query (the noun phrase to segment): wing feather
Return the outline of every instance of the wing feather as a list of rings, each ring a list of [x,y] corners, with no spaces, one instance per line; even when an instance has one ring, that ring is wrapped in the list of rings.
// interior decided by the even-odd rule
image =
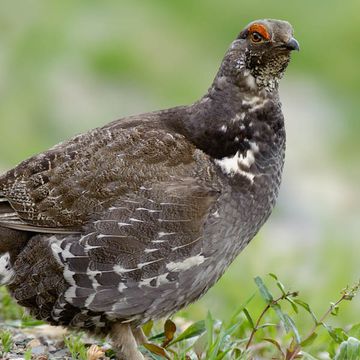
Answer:
[[[64,273],[68,276],[67,280],[71,285],[65,294],[66,301],[79,308],[85,307],[93,311],[103,311],[121,316],[128,317],[130,311],[134,314],[146,309],[152,301],[156,301],[157,292],[151,290],[160,286],[166,291],[175,291],[182,267],[171,269],[166,265],[170,263],[177,264],[202,252],[202,226],[216,201],[218,193],[215,189],[201,185],[192,179],[154,184],[151,190],[143,190],[137,194],[121,198],[99,219],[91,224],[81,239],[65,238],[53,247],[64,268]],[[188,220],[185,227],[183,220]],[[146,296],[146,304],[142,299]]]
[[[173,176],[194,172],[194,146],[181,135],[155,125],[156,116],[151,126],[146,121],[133,127],[122,128],[114,125],[94,130],[74,138],[53,148],[46,152],[28,159],[0,178],[0,191],[4,202],[8,201],[22,222],[8,223],[9,227],[25,230],[32,230],[34,226],[40,232],[46,232],[47,228],[57,229],[58,233],[63,228],[67,233],[69,228],[80,230],[95,213],[100,214],[119,198],[127,193],[135,192],[148,183],[167,180]]]
[[[3,227],[11,229],[16,230],[31,232],[49,234],[49,233],[54,234],[77,234],[81,232],[77,229],[67,228],[60,228],[52,227],[53,228],[31,225],[21,221],[20,219],[9,220],[5,221],[0,217],[0,227]]]

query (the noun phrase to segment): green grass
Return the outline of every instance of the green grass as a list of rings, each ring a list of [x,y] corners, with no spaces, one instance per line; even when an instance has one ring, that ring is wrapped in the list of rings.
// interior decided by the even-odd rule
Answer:
[[[269,274],[272,281],[269,288],[259,276],[254,279],[264,304],[260,312],[252,304],[255,294],[248,299],[245,304],[241,305],[229,320],[225,321],[215,320],[209,312],[205,320],[200,320],[177,334],[175,325],[169,320],[165,321],[164,330],[151,338],[153,342],[145,346],[148,356],[155,360],[162,358],[178,360],[193,359],[217,360],[224,359],[275,359],[290,360],[299,358],[306,359],[317,359],[320,354],[328,353],[331,358],[349,360],[348,353],[352,352],[357,355],[350,359],[359,360],[360,356],[359,338],[360,332],[360,323],[347,326],[343,328],[333,327],[328,324],[329,318],[338,316],[342,304],[353,299],[360,287],[360,281],[352,287],[348,287],[341,291],[339,297],[334,303],[330,303],[327,310],[318,317],[309,304],[299,297],[299,292],[287,289],[274,274]],[[294,319],[295,314],[308,317],[313,324],[308,328],[300,328]]]
[[[2,330],[0,333],[0,342],[1,344],[0,353],[4,356],[12,350],[13,344],[12,336],[11,332],[10,332],[6,330]]]
[[[340,292],[338,297],[335,301],[325,305],[327,310],[318,315],[307,302],[299,295],[299,291],[289,289],[272,273],[265,280],[260,277],[254,278],[257,291],[253,294],[226,320],[217,320],[209,311],[205,319],[194,322],[190,319],[175,317],[173,321],[169,319],[165,321],[164,325],[149,323],[144,326],[144,331],[150,341],[141,347],[142,352],[154,360],[166,359],[177,360],[201,359],[205,360],[238,359],[277,359],[281,360],[304,359],[318,359],[321,354],[328,354],[328,359],[347,360],[360,360],[360,322],[338,327],[332,325],[332,319],[341,315],[342,307],[353,299],[360,288],[360,281],[351,287],[347,287]],[[65,336],[64,341],[74,360],[86,360],[88,348],[83,342],[80,334]],[[11,351],[13,344],[11,333],[5,330],[0,333],[1,351],[3,355]],[[23,312],[10,300],[7,305],[7,310],[1,314],[4,321],[12,320],[14,315]],[[30,322],[30,318],[25,318],[22,325],[27,327]],[[297,320],[306,317],[309,325],[305,327],[303,321]],[[260,297],[262,304],[257,304],[256,297]],[[107,355],[111,357],[114,352],[106,351]],[[1,296],[7,296],[3,290]]]
[[[23,355],[24,359],[25,360],[31,360],[32,358],[32,349],[30,348],[26,350]]]
[[[74,360],[87,360],[87,349],[85,345],[81,340],[81,335],[77,335],[75,336],[67,336],[64,338],[64,342],[66,346],[70,352],[71,355]]]

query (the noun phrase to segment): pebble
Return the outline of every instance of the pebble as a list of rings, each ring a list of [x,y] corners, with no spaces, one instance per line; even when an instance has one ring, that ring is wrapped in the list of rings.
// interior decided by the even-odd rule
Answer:
[[[70,353],[63,341],[64,337],[67,333],[63,328],[47,325],[43,325],[25,328],[21,328],[14,324],[7,324],[2,325],[2,329],[10,331],[12,334],[13,345],[11,351],[2,357],[0,352],[0,360],[24,360],[24,353],[30,349],[32,355],[31,360],[71,360],[72,358]],[[110,358],[104,355],[105,351],[110,348],[109,343],[102,344],[98,339],[89,337],[85,333],[81,341],[90,349],[88,355],[90,355],[92,359],[110,360]]]
[[[32,354],[36,355],[40,355],[45,354],[48,352],[48,348],[46,346],[42,345],[34,347],[31,350]]]

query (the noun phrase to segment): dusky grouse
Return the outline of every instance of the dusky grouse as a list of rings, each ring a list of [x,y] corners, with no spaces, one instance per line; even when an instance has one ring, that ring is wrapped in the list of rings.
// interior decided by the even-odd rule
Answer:
[[[124,118],[77,136],[23,162],[0,177],[0,284],[6,284],[17,303],[29,309],[32,316],[52,323],[111,335],[121,359],[144,359],[136,346],[144,340],[139,326],[149,320],[168,316],[199,298],[215,283],[238,254],[254,236],[271,213],[279,188],[284,159],[285,143],[284,121],[278,91],[279,82],[289,62],[291,50],[299,50],[298,42],[293,38],[293,30],[289,22],[274,20],[258,20],[249,24],[232,43],[208,92],[194,104]]]

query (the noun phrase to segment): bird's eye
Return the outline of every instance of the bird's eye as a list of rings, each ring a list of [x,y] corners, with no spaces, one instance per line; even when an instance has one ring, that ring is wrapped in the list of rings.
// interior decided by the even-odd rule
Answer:
[[[251,35],[251,41],[254,43],[259,43],[263,41],[263,37],[257,32],[252,32]]]

